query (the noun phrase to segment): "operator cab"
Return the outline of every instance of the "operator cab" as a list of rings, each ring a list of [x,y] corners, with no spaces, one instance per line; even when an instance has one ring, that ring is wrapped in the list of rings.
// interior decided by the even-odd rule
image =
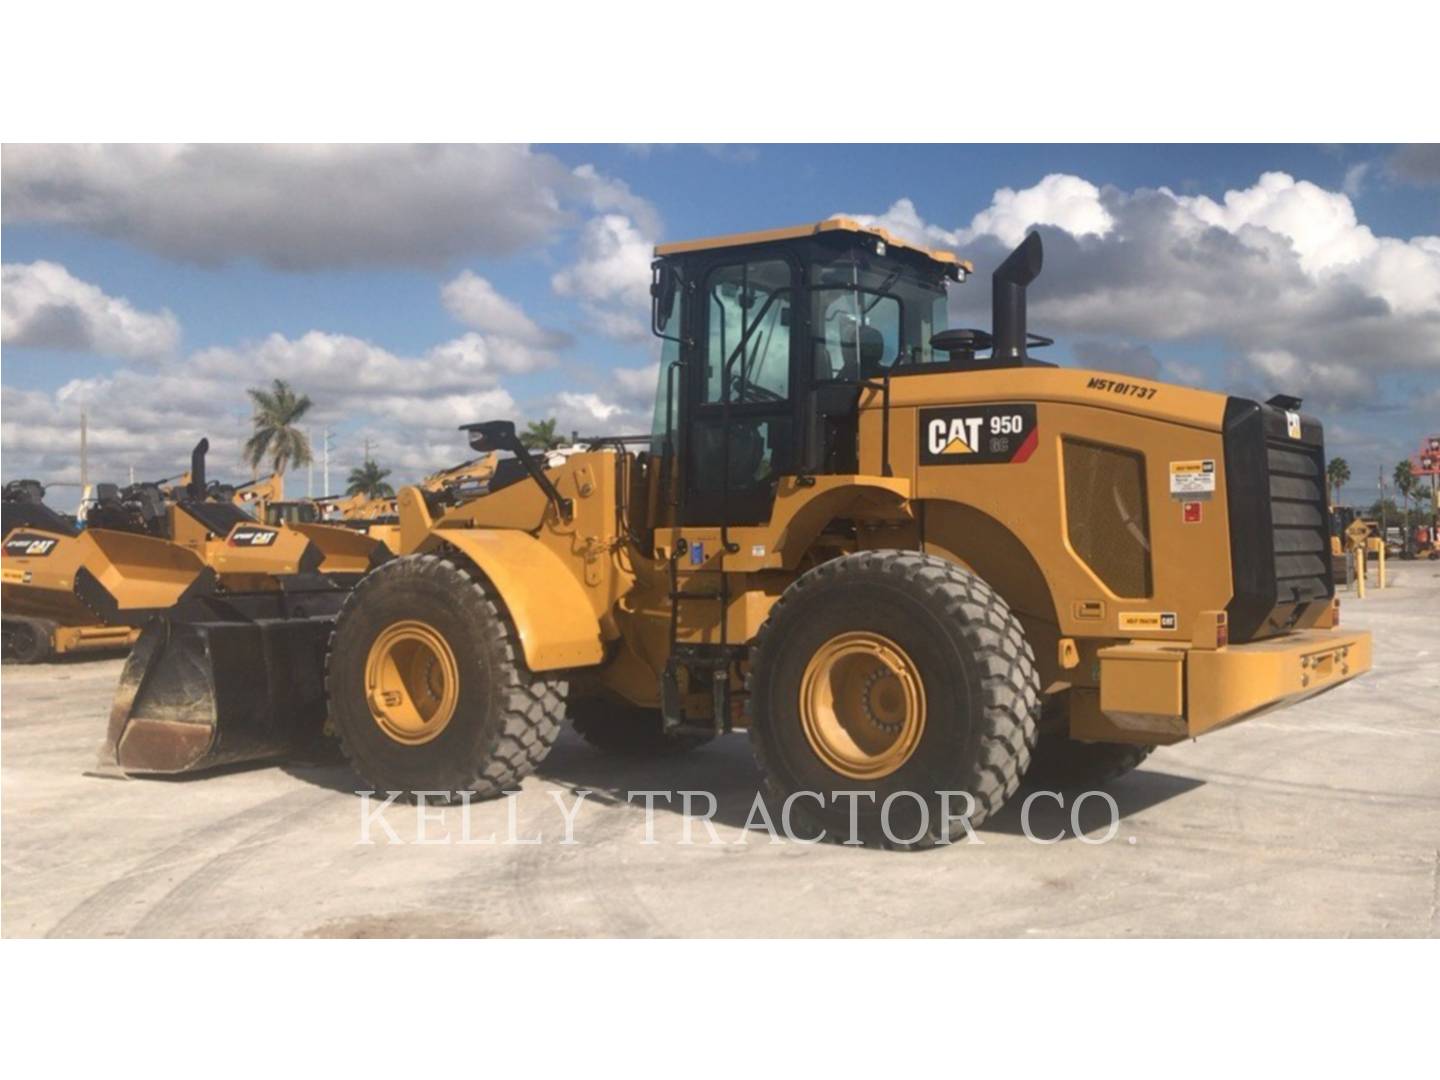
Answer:
[[[745,525],[768,520],[779,475],[841,474],[857,471],[857,407],[861,392],[898,376],[1030,363],[1024,349],[1024,287],[1040,269],[1039,239],[1033,235],[1005,264],[1020,271],[1012,289],[997,271],[997,304],[1018,305],[1019,341],[997,341],[984,331],[948,329],[946,292],[949,282],[963,282],[974,268],[951,253],[923,248],[852,220],[832,219],[814,225],[658,246],[652,269],[652,330],[663,342],[651,438],[651,457],[660,464],[664,496],[684,525]]]

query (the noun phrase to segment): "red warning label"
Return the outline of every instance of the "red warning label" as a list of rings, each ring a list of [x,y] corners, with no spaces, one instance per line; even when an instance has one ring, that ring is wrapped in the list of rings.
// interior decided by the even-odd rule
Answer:
[[[1202,521],[1202,503],[1198,501],[1187,501],[1182,504],[1183,508],[1183,522],[1188,524],[1199,523]]]

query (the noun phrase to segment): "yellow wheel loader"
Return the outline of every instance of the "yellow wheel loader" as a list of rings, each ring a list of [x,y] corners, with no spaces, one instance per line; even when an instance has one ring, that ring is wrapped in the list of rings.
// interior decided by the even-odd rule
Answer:
[[[8,482],[3,491],[3,567],[0,571],[0,601],[3,605],[3,653],[6,660],[31,664],[67,654],[128,648],[140,632],[129,624],[105,622],[102,614],[90,608],[75,587],[82,570],[101,581],[115,581],[118,566],[144,567],[147,573],[138,603],[169,607],[202,568],[194,557],[149,538],[82,533],[72,519],[62,516],[44,503],[45,487],[33,479]]]
[[[109,485],[98,485],[96,501],[87,514],[87,528],[133,531],[164,539],[196,555],[227,593],[275,590],[280,579],[319,573],[338,580],[363,574],[388,553],[374,540],[338,526],[319,523],[267,524],[248,513],[246,507],[255,507],[262,515],[283,501],[283,481],[276,476],[257,483],[264,488],[257,498],[248,497],[255,485],[232,486],[206,481],[205,460],[210,445],[204,438],[194,448],[186,483],[167,491],[153,484],[135,484],[121,491]]]
[[[365,574],[334,618],[231,624],[246,656],[267,656],[267,684],[239,703],[253,729],[252,700],[274,701],[264,754],[284,754],[290,736],[329,723],[367,788],[499,794],[539,765],[567,718],[594,745],[623,753],[678,753],[746,727],[771,796],[784,801],[799,832],[912,848],[934,843],[962,809],[973,825],[997,811],[1025,779],[1047,786],[1098,785],[1135,766],[1148,752],[1329,689],[1370,668],[1370,635],[1338,630],[1331,575],[1321,426],[1289,396],[1263,403],[1136,378],[1058,367],[1030,357],[1044,340],[1026,329],[1026,288],[1041,271],[1041,239],[1033,234],[995,271],[992,332],[947,327],[947,288],[969,277],[969,264],[849,220],[660,247],[653,267],[653,330],[663,341],[652,432],[582,440],[583,451],[541,461],[522,446],[508,420],[467,425],[475,449],[506,452],[482,494],[401,489],[396,557]],[[111,733],[144,748],[120,760],[134,774],[206,767],[226,741],[229,699],[175,708],[121,692]],[[264,643],[285,627],[297,654],[282,657]],[[286,678],[319,682],[327,693],[286,693]]]
[[[84,530],[43,505],[43,487],[34,481],[15,481],[4,490],[4,645],[6,658],[30,663],[75,651],[124,648],[136,642],[141,624],[185,599],[275,591],[308,596],[313,607],[318,595],[343,590],[390,553],[378,541],[335,526],[272,528],[259,524],[240,508],[236,489],[205,482],[204,459],[209,444],[203,439],[192,456],[192,470],[171,487],[163,481],[133,484],[125,488],[100,483],[87,503]],[[337,597],[325,601],[335,609]]]
[[[282,487],[276,492],[273,484],[258,516],[268,525],[298,525],[319,524],[344,527],[360,532],[394,550],[398,536],[397,500],[392,496],[372,497],[363,494],[335,495],[291,501],[284,500]],[[496,455],[492,453],[431,474],[420,483],[421,488],[434,493],[464,489],[470,494],[480,494],[493,471]],[[242,505],[247,497],[242,489],[236,496],[236,503]]]

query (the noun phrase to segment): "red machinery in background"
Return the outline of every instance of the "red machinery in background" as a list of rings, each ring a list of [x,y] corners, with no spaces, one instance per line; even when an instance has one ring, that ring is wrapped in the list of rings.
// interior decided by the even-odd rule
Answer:
[[[1411,457],[1411,473],[1419,483],[1416,494],[1423,498],[1426,494],[1425,478],[1429,477],[1428,494],[1430,502],[1428,522],[1417,525],[1413,531],[1413,536],[1408,538],[1415,557],[1426,557],[1430,559],[1440,559],[1440,495],[1436,494],[1440,486],[1440,435],[1432,435],[1423,440],[1420,451]]]

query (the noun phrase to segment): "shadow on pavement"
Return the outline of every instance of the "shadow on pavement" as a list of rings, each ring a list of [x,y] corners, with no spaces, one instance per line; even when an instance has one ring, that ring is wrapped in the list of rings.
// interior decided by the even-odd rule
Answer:
[[[541,778],[572,791],[590,790],[590,799],[603,804],[644,807],[643,791],[670,792],[671,799],[655,798],[656,812],[679,815],[683,808],[680,791],[711,792],[718,803],[712,821],[737,829],[746,827],[762,778],[751,754],[748,739],[742,735],[726,736],[689,753],[667,758],[626,758],[593,749],[567,727],[537,773]],[[1104,833],[1113,817],[1107,800],[1096,794],[1081,800],[1078,815],[1072,821],[1072,811],[1081,791],[1064,791],[1059,802],[1051,795],[1033,798],[1028,814],[1031,835],[1042,839],[1071,840],[1078,834]],[[1106,790],[1114,800],[1120,820],[1201,787],[1202,781],[1142,768],[1109,784]],[[319,762],[283,764],[284,771],[307,783],[348,794],[367,789],[344,763]],[[1022,787],[1003,809],[977,832],[1024,836],[1022,817],[1027,789]],[[692,812],[698,816],[708,808],[703,796],[692,799]],[[780,806],[767,799],[771,819],[780,826]]]

